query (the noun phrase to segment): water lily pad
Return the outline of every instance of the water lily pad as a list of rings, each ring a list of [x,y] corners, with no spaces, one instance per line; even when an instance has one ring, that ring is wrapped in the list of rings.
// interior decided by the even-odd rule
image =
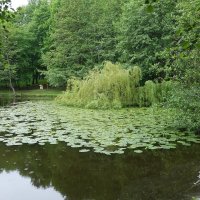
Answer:
[[[26,144],[36,144],[40,145],[51,144],[56,144],[59,142],[64,142],[69,146],[73,148],[83,148],[80,152],[85,150],[89,151],[88,148],[93,148],[94,152],[108,155],[115,154],[123,154],[126,149],[133,149],[135,153],[142,153],[143,149],[151,150],[160,149],[167,149],[165,150],[176,148],[177,144],[188,146],[192,143],[200,143],[200,139],[196,136],[192,134],[175,132],[171,129],[168,128],[166,119],[168,116],[168,112],[163,109],[157,109],[152,112],[152,108],[135,108],[116,110],[108,110],[102,111],[63,107],[52,102],[22,102],[24,103],[19,103],[14,106],[9,106],[1,108],[0,115],[0,141],[10,146]]]
[[[84,153],[85,152],[89,152],[91,150],[87,149],[83,149],[79,150],[79,152]]]
[[[134,150],[135,153],[142,153],[144,151],[140,150]]]

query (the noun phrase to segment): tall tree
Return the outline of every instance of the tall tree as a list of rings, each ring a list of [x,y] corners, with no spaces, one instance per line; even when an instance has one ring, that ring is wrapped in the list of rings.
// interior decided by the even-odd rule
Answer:
[[[146,79],[153,79],[160,76],[164,78],[165,74],[162,67],[165,65],[166,60],[162,57],[162,53],[169,45],[173,39],[174,32],[173,27],[175,21],[174,17],[176,2],[177,1],[165,0],[156,1],[152,4],[154,9],[150,12],[148,11],[149,5],[144,4],[141,0],[130,0],[123,8],[123,13],[117,26],[118,32],[118,43],[117,50],[119,53],[120,58],[118,59],[122,62],[127,62],[139,65],[143,70],[145,80]]]
[[[3,22],[8,21],[13,17],[13,13],[9,11],[11,10],[8,9],[11,9],[11,0],[1,0],[0,3],[0,24]]]
[[[0,79],[5,81],[9,81],[10,86],[14,92],[14,87],[13,80],[15,84],[15,85],[20,82],[26,82],[28,83],[30,79],[30,70],[31,72],[30,64],[30,60],[32,53],[30,48],[33,41],[33,35],[24,27],[19,27],[21,26],[16,27],[16,25],[10,22],[6,24],[6,30],[2,28],[1,31],[1,36],[0,40],[1,46],[1,54],[0,58],[1,68],[1,72]]]
[[[27,8],[26,8],[30,13],[29,12],[30,19],[29,23],[26,25],[29,27],[29,31],[34,34],[35,41],[31,44],[33,44],[32,49],[33,54],[31,64],[32,62],[33,74],[33,84],[38,83],[38,80],[41,73],[40,70],[44,70],[44,68],[42,65],[41,61],[41,57],[42,51],[44,47],[44,41],[48,34],[50,23],[49,24],[50,16],[50,12],[49,1],[47,0],[32,0],[29,4]]]
[[[177,26],[173,28],[176,30],[176,40],[172,44],[172,46],[169,52],[169,63],[168,67],[172,69],[171,72],[179,83],[175,89],[172,100],[174,107],[179,110],[177,112],[178,126],[183,129],[187,129],[194,130],[198,133],[200,133],[200,94],[200,36],[200,23],[199,19],[200,15],[200,1],[196,0],[183,0],[178,3],[176,8],[178,11],[178,15],[176,16]]]
[[[121,5],[123,1],[119,0],[104,1],[68,0],[61,0],[60,2],[59,11],[55,12],[55,16],[53,16],[54,22],[50,33],[49,48],[43,56],[44,65],[48,67],[47,76],[51,84],[56,86],[61,85],[66,83],[66,79],[72,76],[77,76],[81,77],[96,64],[98,64],[105,60],[115,61],[116,59],[115,49],[116,43],[116,32],[114,26],[114,24],[118,19],[121,12]]]

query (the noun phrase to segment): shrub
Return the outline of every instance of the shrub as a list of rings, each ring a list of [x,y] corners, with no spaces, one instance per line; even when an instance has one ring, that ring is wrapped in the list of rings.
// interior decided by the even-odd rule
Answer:
[[[136,89],[139,85],[141,78],[141,69],[136,66],[130,69],[125,69],[119,64],[114,64],[110,62],[106,62],[102,70],[94,69],[86,76],[84,80],[72,79],[68,80],[67,89],[65,93],[57,98],[58,101],[63,102],[68,105],[75,106],[90,108],[120,108],[126,106],[130,106],[137,103],[135,102],[136,96]]]
[[[168,88],[166,86],[166,82],[161,84],[157,84],[152,81],[147,81],[143,87],[140,86],[140,81],[142,77],[141,69],[137,66],[127,69],[123,68],[120,64],[114,64],[110,62],[106,62],[102,70],[96,69],[92,70],[85,78],[86,79],[80,80],[75,78],[69,79],[67,85],[67,89],[65,93],[57,98],[58,101],[70,106],[75,106],[89,108],[99,108],[103,109],[112,108],[118,109],[123,107],[132,106],[149,106],[160,101],[163,97],[163,93],[162,89]]]

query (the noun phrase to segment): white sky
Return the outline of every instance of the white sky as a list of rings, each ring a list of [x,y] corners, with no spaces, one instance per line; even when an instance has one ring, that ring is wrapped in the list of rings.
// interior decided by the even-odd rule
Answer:
[[[16,9],[17,8],[21,6],[26,5],[28,4],[28,0],[12,0],[12,8]]]

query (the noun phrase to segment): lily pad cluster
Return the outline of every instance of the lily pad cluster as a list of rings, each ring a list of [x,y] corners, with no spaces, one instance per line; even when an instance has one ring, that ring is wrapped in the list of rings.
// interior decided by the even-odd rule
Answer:
[[[163,109],[143,108],[133,108],[117,110],[94,110],[74,108],[58,105],[53,102],[44,102],[40,101],[36,102],[22,102],[15,105],[0,108],[0,142],[4,142],[6,145],[10,146],[28,144],[33,144],[44,145],[48,143],[52,144],[56,144],[60,142],[65,142],[69,147],[78,148],[81,153],[92,151],[99,153],[103,153],[108,155],[116,153],[117,154],[123,154],[126,149],[133,149],[137,153],[141,153],[146,149],[152,150],[157,149],[169,149],[176,148],[177,144],[187,145],[188,146],[192,143],[200,143],[200,139],[193,134],[183,133],[173,130],[168,122],[169,115],[169,111]]]

